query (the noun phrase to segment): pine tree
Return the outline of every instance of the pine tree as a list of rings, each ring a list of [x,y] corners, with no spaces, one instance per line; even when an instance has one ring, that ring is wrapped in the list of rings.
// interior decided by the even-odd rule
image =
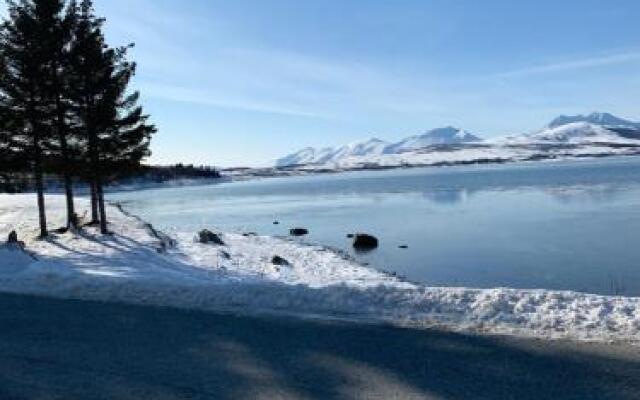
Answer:
[[[70,95],[73,112],[77,120],[77,132],[83,143],[82,163],[86,166],[82,178],[89,183],[91,194],[91,226],[101,223],[98,213],[98,185],[99,175],[98,171],[97,134],[95,107],[99,99],[100,93],[97,89],[97,83],[103,79],[105,64],[103,57],[103,52],[106,45],[101,29],[104,21],[93,14],[92,5],[89,1],[84,1],[75,10],[76,16],[73,35],[73,41],[70,51],[69,63]]]
[[[80,122],[87,146],[85,159],[90,168],[89,180],[92,191],[92,220],[99,214],[101,233],[108,233],[103,187],[110,180],[139,166],[141,160],[149,154],[149,138],[155,131],[155,126],[147,124],[148,116],[144,115],[141,107],[137,105],[139,93],[127,94],[127,88],[131,79],[135,72],[135,64],[127,61],[127,51],[129,47],[111,48],[106,45],[102,29],[104,20],[96,17],[90,0],[83,0],[79,7],[73,42],[70,52],[70,91],[75,114]]]
[[[54,170],[62,175],[65,191],[67,214],[67,228],[77,228],[77,219],[74,206],[72,174],[75,165],[72,146],[73,132],[70,126],[69,103],[67,96],[69,81],[67,77],[70,44],[72,37],[72,30],[75,20],[75,1],[64,13],[64,2],[60,0],[36,0],[37,3],[43,3],[43,7],[47,7],[45,24],[50,30],[46,41],[43,45],[47,52],[44,57],[50,62],[45,68],[48,73],[45,91],[46,99],[50,104],[48,120],[53,124],[53,138],[51,152],[53,159]]]
[[[12,145],[31,165],[35,180],[39,215],[40,237],[48,236],[43,181],[43,169],[46,153],[47,143],[51,138],[52,123],[46,118],[50,110],[46,95],[50,73],[46,70],[50,64],[48,44],[49,36],[53,30],[51,25],[55,18],[57,0],[18,1],[8,0],[9,17],[0,27],[0,90],[4,116],[10,115],[10,140]]]

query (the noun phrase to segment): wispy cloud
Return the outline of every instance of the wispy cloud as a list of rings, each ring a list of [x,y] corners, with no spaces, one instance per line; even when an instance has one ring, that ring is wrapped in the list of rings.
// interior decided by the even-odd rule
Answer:
[[[193,89],[181,87],[175,85],[155,84],[141,84],[143,91],[146,96],[178,102],[191,103],[216,107],[246,111],[253,111],[257,112],[292,116],[322,118],[327,117],[320,114],[310,112],[290,104],[277,104],[273,102],[262,102],[247,98],[226,96],[220,97],[204,89]]]
[[[366,110],[390,111],[396,113],[409,112],[431,112],[438,102],[432,97],[433,91],[428,90],[425,83],[378,69],[373,66],[340,60],[328,59],[290,51],[240,48],[224,49],[214,49],[198,60],[191,58],[186,61],[177,63],[175,59],[181,59],[181,50],[167,51],[158,49],[152,54],[146,54],[145,58],[150,74],[139,82],[145,93],[153,97],[182,102],[190,102],[216,107],[285,115],[327,119],[338,119],[351,118],[347,111]],[[194,87],[192,78],[198,76],[198,85]],[[171,46],[167,42],[162,46]],[[443,101],[441,94],[439,102]]]
[[[203,23],[199,16],[182,9],[179,19],[150,2],[141,0],[141,5],[128,8],[126,12],[108,5],[111,18],[111,31],[116,42],[129,41],[138,42],[133,55],[139,62],[138,85],[146,96],[170,101],[195,103],[220,108],[332,120],[351,120],[370,118],[371,114],[416,114],[441,112],[448,100],[460,94],[442,87],[442,80],[408,73],[355,59],[345,59],[286,49],[255,45],[242,39],[242,29],[227,21],[211,21]],[[198,52],[185,47],[183,43],[198,43]],[[153,13],[147,13],[149,7],[153,8]]]
[[[498,74],[499,77],[509,78],[524,77],[564,72],[568,72],[576,70],[628,63],[633,62],[640,61],[640,52],[635,51],[633,52],[625,52],[591,57],[559,62],[551,63],[518,69]]]

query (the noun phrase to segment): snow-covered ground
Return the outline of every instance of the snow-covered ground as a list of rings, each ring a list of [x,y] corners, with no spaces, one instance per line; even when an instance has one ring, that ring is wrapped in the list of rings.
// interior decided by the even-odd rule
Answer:
[[[0,195],[0,236],[5,237],[14,229],[24,241],[29,254],[7,247],[0,247],[0,291],[79,299],[110,301],[249,313],[272,313],[371,321],[382,321],[418,327],[438,326],[454,330],[513,334],[544,338],[574,338],[588,340],[622,340],[640,343],[640,298],[600,296],[566,291],[452,288],[436,288],[410,283],[358,264],[331,250],[278,238],[232,234],[221,234],[226,246],[205,245],[195,242],[195,234],[176,234],[177,244],[164,252],[162,242],[144,222],[113,207],[109,208],[114,236],[102,237],[92,227],[81,233],[54,234],[49,240],[37,240],[37,216],[34,195]],[[51,227],[62,224],[64,205],[62,196],[47,196]],[[275,266],[271,261],[275,254],[289,261],[291,265]],[[86,201],[78,200],[81,215],[87,207]]]

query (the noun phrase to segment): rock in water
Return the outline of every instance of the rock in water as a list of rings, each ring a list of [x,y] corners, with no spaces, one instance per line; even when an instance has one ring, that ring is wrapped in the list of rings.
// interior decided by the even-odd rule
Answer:
[[[15,231],[11,231],[8,236],[7,243],[12,244],[17,244],[18,242],[18,237],[16,231],[14,230]]]
[[[378,239],[372,235],[361,233],[357,233],[354,237],[353,247],[358,250],[370,250],[378,247]]]
[[[211,243],[219,245],[225,245],[224,241],[221,239],[219,235],[210,231],[206,229],[205,229],[199,232],[199,242],[205,244]]]
[[[304,228],[293,228],[291,229],[290,230],[290,235],[295,236],[303,236],[308,234],[309,233],[308,229]]]
[[[271,259],[272,264],[282,266],[288,266],[291,264],[287,260],[277,255]]]
[[[345,236],[348,238],[354,238],[354,234],[350,233]]]

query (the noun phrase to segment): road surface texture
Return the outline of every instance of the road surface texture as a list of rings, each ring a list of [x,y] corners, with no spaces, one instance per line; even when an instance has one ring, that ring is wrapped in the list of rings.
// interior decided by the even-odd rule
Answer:
[[[88,302],[56,300],[14,295],[0,295],[0,399],[333,399],[640,399],[640,348],[624,344],[610,345],[467,335],[431,330],[415,330],[376,325],[301,320],[290,318],[248,317],[159,308]]]

